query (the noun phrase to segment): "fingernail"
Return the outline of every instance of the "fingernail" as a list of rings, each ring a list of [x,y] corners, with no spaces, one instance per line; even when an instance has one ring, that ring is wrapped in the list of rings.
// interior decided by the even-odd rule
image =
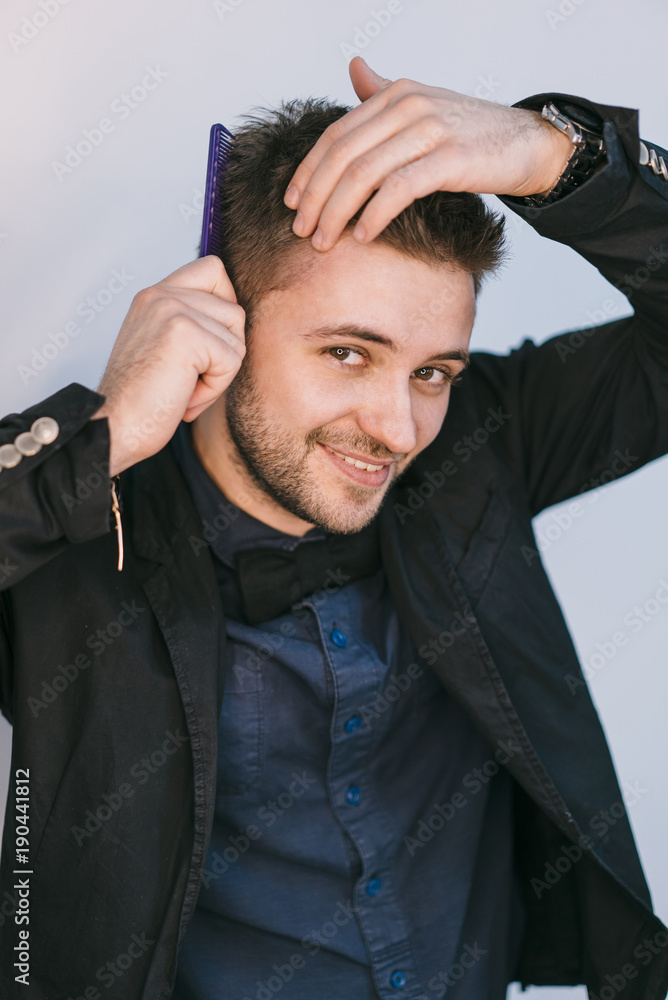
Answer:
[[[323,246],[324,240],[323,234],[320,228],[318,228],[313,235],[312,239],[312,243],[315,248],[319,249]]]
[[[353,232],[353,238],[359,241],[363,241],[366,237],[366,231],[365,226],[358,222]]]
[[[295,208],[299,200],[299,189],[292,183],[287,189],[284,198],[284,202],[288,208]]]
[[[293,230],[297,236],[300,234],[303,228],[303,217],[300,211],[297,212],[293,221]]]

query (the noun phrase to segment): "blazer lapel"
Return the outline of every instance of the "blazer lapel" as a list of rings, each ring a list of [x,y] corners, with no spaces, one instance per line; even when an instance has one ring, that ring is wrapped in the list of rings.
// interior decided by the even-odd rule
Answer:
[[[426,505],[400,526],[390,504],[386,503],[380,511],[380,539],[382,560],[399,615],[417,649],[428,647],[430,665],[450,694],[464,707],[485,737],[494,745],[502,741],[517,750],[507,763],[508,769],[542,809],[551,816],[560,829],[575,840],[579,832],[561,796],[547,774],[526,733],[488,649],[470,605],[452,564],[440,527]]]
[[[142,586],[163,636],[173,667],[183,704],[193,758],[195,806],[196,854],[205,852],[198,860],[203,865],[213,822],[217,768],[218,722],[223,695],[226,661],[226,634],[224,614],[208,545],[202,545],[202,526],[174,457],[168,445],[161,452],[133,468],[132,509],[129,513],[134,555],[145,561],[138,564]]]

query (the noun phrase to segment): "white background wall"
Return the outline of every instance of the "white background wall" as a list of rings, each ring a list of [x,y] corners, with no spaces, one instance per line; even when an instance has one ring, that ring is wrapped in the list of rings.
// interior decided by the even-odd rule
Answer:
[[[209,127],[216,120],[234,129],[235,119],[254,105],[275,105],[281,98],[323,94],[348,104],[358,103],[348,78],[345,46],[364,41],[365,27],[387,0],[214,0],[70,0],[24,43],[15,38],[39,9],[37,0],[4,1],[0,15],[0,81],[3,148],[0,217],[1,325],[0,414],[19,411],[73,381],[95,388],[133,294],[197,255]],[[558,507],[542,514],[535,525],[549,540],[543,556],[584,662],[620,628],[629,635],[629,643],[592,675],[590,687],[611,744],[620,779],[645,790],[629,811],[658,915],[668,923],[666,734],[668,603],[636,633],[623,620],[636,604],[644,604],[668,577],[668,543],[665,518],[668,463],[664,458],[607,488],[567,528],[555,528]],[[661,0],[471,0],[467,3],[403,0],[390,21],[358,51],[385,77],[405,77],[510,104],[533,93],[555,90],[640,109],[641,136],[668,147],[665,74],[668,9]],[[627,301],[572,250],[537,237],[525,223],[512,219],[513,258],[500,279],[489,284],[482,297],[472,347],[504,352],[528,336],[538,342],[557,331],[591,324],[609,298],[619,316],[630,311]],[[105,117],[114,127],[81,163],[58,179],[52,165]],[[76,311],[81,302],[106,287],[114,269],[127,271],[127,287],[88,322]],[[149,66],[162,79],[142,102],[122,115],[115,100],[141,83]],[[78,320],[80,333],[37,370],[42,349],[67,323]],[[580,988],[531,990],[545,1000],[586,997]],[[11,729],[0,719],[0,758],[5,773],[9,763]],[[42,0],[51,10],[60,0]]]

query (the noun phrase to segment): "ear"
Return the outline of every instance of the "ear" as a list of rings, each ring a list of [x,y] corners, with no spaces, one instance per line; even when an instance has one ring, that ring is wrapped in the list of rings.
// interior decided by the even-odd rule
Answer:
[[[365,61],[361,56],[355,56],[349,64],[349,71],[352,84],[359,99],[363,102],[380,90],[389,85],[392,81],[382,77],[373,70]]]

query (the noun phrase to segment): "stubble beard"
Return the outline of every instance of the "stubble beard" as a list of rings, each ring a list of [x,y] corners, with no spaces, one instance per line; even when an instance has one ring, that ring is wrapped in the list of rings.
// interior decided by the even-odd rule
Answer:
[[[387,483],[379,502],[370,497],[370,490],[352,483],[344,485],[339,496],[329,497],[318,485],[309,466],[309,460],[319,441],[328,441],[323,426],[312,430],[302,439],[298,439],[287,430],[276,426],[265,413],[266,397],[259,389],[254,378],[248,351],[234,380],[227,388],[225,396],[225,411],[230,437],[237,451],[238,463],[256,487],[289,512],[307,522],[333,533],[349,534],[359,531],[371,522],[378,513],[390,488]],[[363,451],[359,441],[348,443],[351,450]],[[393,465],[390,482],[397,476]],[[340,447],[346,447],[345,441],[336,441]],[[367,442],[366,452],[372,454]]]

